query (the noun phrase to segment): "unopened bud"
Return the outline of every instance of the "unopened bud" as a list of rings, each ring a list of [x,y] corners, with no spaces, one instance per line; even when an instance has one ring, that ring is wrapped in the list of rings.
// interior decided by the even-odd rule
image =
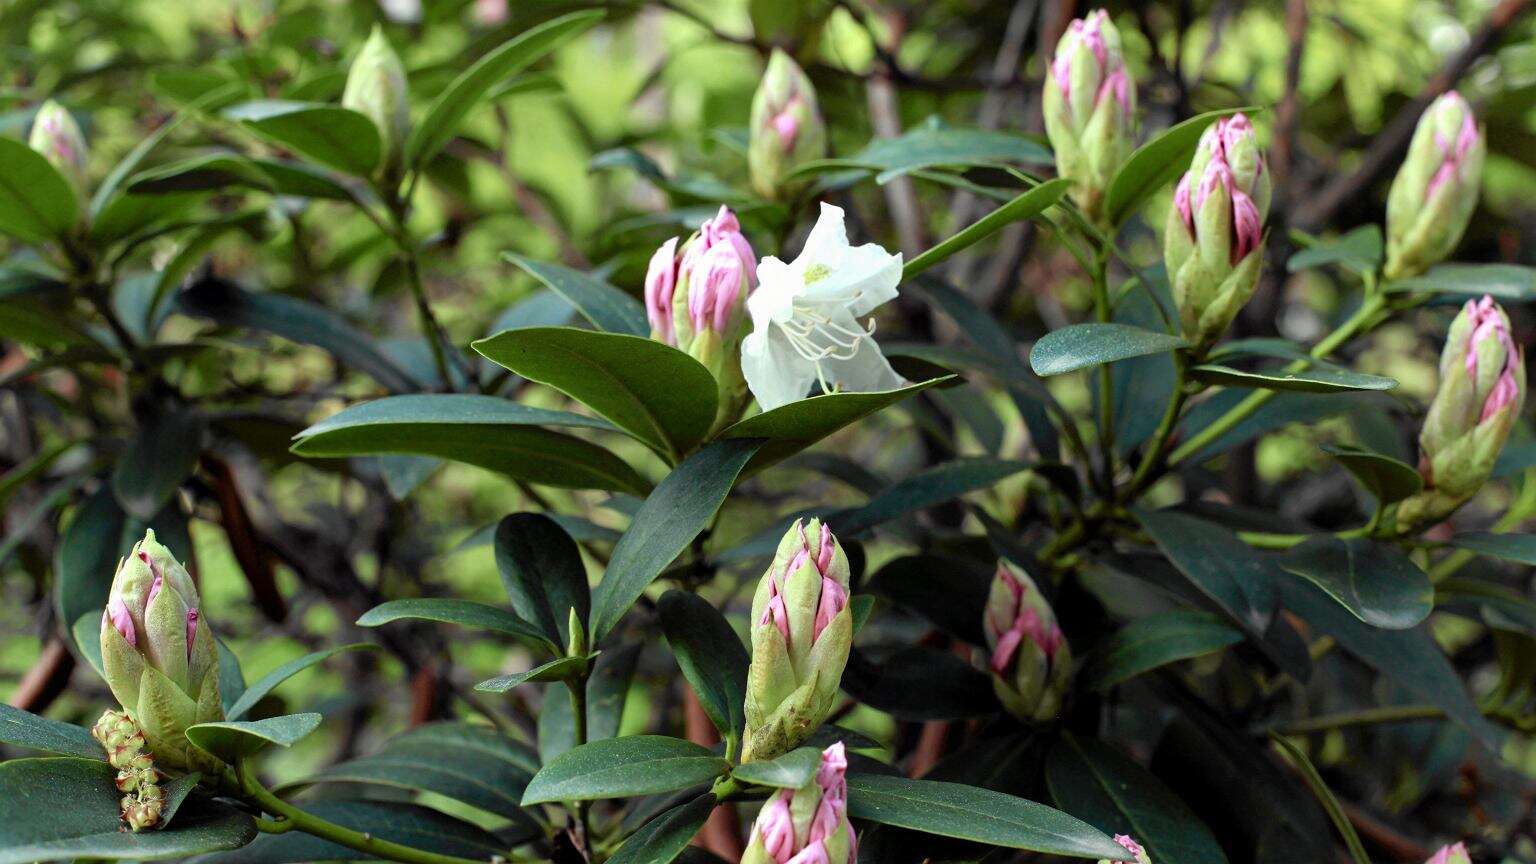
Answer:
[[[1421,429],[1419,470],[1424,479],[1424,489],[1400,503],[1397,513],[1399,529],[1407,532],[1443,520],[1474,495],[1487,480],[1523,405],[1526,387],[1523,351],[1514,343],[1507,314],[1489,296],[1467,302],[1450,327],[1440,361],[1440,383]]]
[[[1007,710],[1021,719],[1032,721],[1049,721],[1058,714],[1069,686],[1072,669],[1071,651],[1057,622],[1054,612],[1032,579],[1020,567],[1001,561],[992,584],[983,624],[988,649],[987,666],[992,676],[995,691]]]
[[[1151,860],[1144,847],[1128,835],[1118,834],[1113,837],[1114,841],[1120,844],[1127,852],[1133,856],[1136,864],[1151,864]],[[1097,864],[1118,864],[1107,859],[1102,859]]]
[[[1470,856],[1464,843],[1459,842],[1443,847],[1427,860],[1425,864],[1471,864]]]
[[[836,742],[824,750],[815,777],[799,790],[780,790],[767,800],[753,826],[746,851],[742,855],[741,864],[850,864],[857,860],[855,835],[847,816],[846,752],[842,742]]]
[[[39,153],[65,177],[80,196],[84,197],[90,189],[87,171],[88,149],[81,129],[71,114],[57,102],[49,100],[39,107],[34,119],[28,143],[31,148]]]
[[[1477,203],[1486,144],[1470,105],[1454,90],[1437,98],[1421,116],[1406,157],[1390,189],[1387,207],[1387,261],[1383,273],[1388,280],[1410,277],[1445,259],[1460,241]]]
[[[409,94],[407,80],[401,60],[389,43],[380,27],[375,26],[369,38],[350,68],[341,102],[343,107],[361,113],[373,121],[379,132],[381,144],[381,164],[387,172],[397,165],[401,150],[410,132]]]
[[[1241,113],[1217,121],[1203,134],[1191,166],[1178,183],[1165,228],[1164,247],[1165,262],[1184,337],[1200,350],[1218,340],[1255,289],[1261,265],[1264,221],[1271,199],[1271,180],[1249,119]]]
[[[765,198],[783,200],[804,186],[804,182],[786,182],[785,177],[800,165],[824,156],[826,152],[826,127],[820,113],[814,88],[802,69],[784,52],[776,49],[771,56],[764,76],[754,96],[751,111],[748,161],[753,187]]]
[[[846,556],[828,527],[815,518],[807,523],[796,522],[781,541],[774,559],[759,584],[752,606],[752,657],[748,675],[746,705],[746,737],[742,761],[771,759],[801,744],[831,714],[852,642],[852,614],[849,604],[850,573]]]
[[[1136,91],[1124,65],[1119,34],[1106,11],[1097,9],[1083,19],[1073,20],[1059,42],[1045,81],[1043,112],[1048,137],[1054,149],[1058,174],[1073,181],[1073,199],[1091,220],[1098,221],[1102,215],[1102,200],[1110,182],[1132,150],[1135,121]]]
[[[214,767],[212,757],[191,745],[184,735],[187,726],[224,719],[219,690],[217,651],[213,634],[201,617],[197,589],[186,570],[150,531],[118,565],[99,633],[106,680],[116,698],[142,730],[150,752],[167,767],[178,769]]]

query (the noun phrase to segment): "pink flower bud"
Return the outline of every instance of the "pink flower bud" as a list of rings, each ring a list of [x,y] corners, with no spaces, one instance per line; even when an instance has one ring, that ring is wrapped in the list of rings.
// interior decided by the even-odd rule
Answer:
[[[650,260],[645,281],[644,293],[647,316],[652,328],[652,337],[673,346],[676,340],[673,327],[673,295],[677,279],[676,247],[679,238],[673,237],[659,247]]]
[[[153,603],[163,589],[164,580],[162,575],[157,571],[155,571],[151,587],[147,595],[146,604],[146,608]],[[149,561],[145,558],[146,562]]]
[[[831,864],[830,859],[823,843],[819,840],[809,844],[797,854],[788,860],[785,864]]]
[[[833,578],[822,576],[821,591],[814,623],[813,641],[819,638],[824,630],[847,605],[848,597],[846,589]]]
[[[1425,864],[1470,864],[1470,857],[1464,843],[1459,842],[1442,847]]]
[[[1507,319],[1490,296],[1485,295],[1481,300],[1467,302],[1464,310],[1473,323],[1469,349],[1464,360],[1467,376],[1474,381],[1478,380],[1479,346],[1489,339],[1496,340],[1504,349],[1504,367],[1493,387],[1485,399],[1478,422],[1485,422],[1505,407],[1517,401],[1520,395],[1520,386],[1516,375],[1520,361],[1520,354],[1510,332]]]
[[[1185,173],[1181,178],[1176,187],[1175,198],[1175,206],[1187,230],[1192,235],[1195,229],[1194,223],[1190,189],[1191,173]]]
[[[703,222],[697,239],[684,254],[683,269],[691,273],[696,269],[704,254],[719,244],[727,244],[735,250],[747,275],[747,288],[749,292],[755,288],[757,283],[755,253],[742,231],[737,217],[723,204],[716,216]]]
[[[783,597],[776,585],[773,585],[771,598],[768,602],[763,618],[759,621],[759,625],[771,623],[779,630],[787,646],[791,638],[789,625],[788,614]]]
[[[136,630],[130,612],[121,598],[112,598],[108,603],[103,615],[131,646],[137,646]]]
[[[186,646],[189,662],[191,661],[193,654],[193,647],[199,619],[199,611],[195,608],[190,608],[187,613],[186,634]]]
[[[1462,106],[1462,120],[1455,141],[1450,141],[1441,131],[1436,130],[1433,137],[1441,162],[1425,189],[1425,201],[1429,200],[1442,185],[1455,179],[1463,164],[1479,140],[1479,132],[1472,112],[1458,92],[1451,91],[1443,98]]]
[[[793,855],[795,843],[793,818],[791,813],[790,804],[793,794],[792,790],[786,790],[770,798],[759,815],[753,828],[761,839],[768,854],[774,862],[788,862]]]
[[[1118,843],[1133,855],[1138,855],[1144,854],[1144,849],[1132,838],[1128,835],[1119,834],[1113,837],[1114,841]]]
[[[733,316],[739,308],[738,300],[743,286],[743,262],[735,248],[728,243],[722,242],[713,246],[701,257],[689,278],[688,308],[690,320],[695,333],[708,330],[724,335],[731,325]]]
[[[1233,228],[1236,242],[1232,245],[1231,260],[1234,265],[1260,246],[1263,237],[1262,218],[1252,198],[1240,191],[1234,191],[1232,196],[1233,210]]]
[[[794,112],[788,108],[772,118],[771,124],[785,150],[792,150],[799,131],[799,121]]]

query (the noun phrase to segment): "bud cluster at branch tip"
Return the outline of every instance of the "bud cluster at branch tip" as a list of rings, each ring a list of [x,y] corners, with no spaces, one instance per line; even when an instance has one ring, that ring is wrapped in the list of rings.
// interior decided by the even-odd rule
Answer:
[[[846,752],[842,742],[836,742],[823,751],[820,764],[813,779],[798,790],[779,790],[766,801],[753,826],[748,846],[741,859],[741,864],[853,864],[857,859],[856,837],[847,815]]]
[[[772,200],[784,200],[806,186],[806,181],[786,181],[786,177],[798,167],[810,161],[824,157],[827,150],[826,126],[818,107],[816,92],[809,78],[788,54],[776,49],[771,55],[763,78],[754,96],[751,108],[748,149],[748,167],[753,187],[760,195]]]
[[[1135,122],[1136,90],[1123,61],[1120,36],[1106,11],[1100,9],[1072,22],[1058,43],[1046,77],[1043,99],[1043,112],[1047,134],[1054,150],[1058,174],[1073,181],[1073,198],[1091,221],[1101,221],[1104,195],[1111,181],[1132,152]]]
[[[1387,258],[1383,274],[1388,280],[1412,277],[1446,258],[1458,244],[1477,204],[1486,143],[1469,103],[1453,90],[1437,98],[1421,116],[1403,162],[1389,192],[1386,218]]]
[[[1054,718],[1060,710],[1069,685],[1072,668],[1071,651],[1058,624],[1053,610],[1029,575],[1011,562],[1000,562],[992,583],[983,622],[988,651],[986,659],[998,697],[1008,711],[1023,720],[1041,722]]]

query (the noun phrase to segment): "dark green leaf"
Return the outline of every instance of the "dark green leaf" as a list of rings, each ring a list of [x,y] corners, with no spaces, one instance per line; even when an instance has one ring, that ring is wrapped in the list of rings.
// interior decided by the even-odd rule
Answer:
[[[1383,258],[1383,242],[1381,228],[1375,224],[1367,224],[1334,239],[1319,242],[1292,255],[1287,262],[1287,270],[1293,273],[1335,263],[1358,274],[1372,273],[1379,267]]]
[[[564,681],[578,678],[586,672],[593,658],[588,656],[562,657],[545,663],[524,672],[500,676],[475,684],[475,690],[485,692],[508,692],[524,683],[533,682]]]
[[[688,802],[679,805],[652,819],[628,838],[608,861],[608,864],[668,864],[678,858],[708,819],[715,806],[713,794],[706,793]]]
[[[401,620],[427,620],[498,632],[532,644],[544,646],[557,653],[563,649],[535,625],[507,611],[481,603],[454,598],[410,598],[385,602],[363,614],[356,623],[360,626],[375,627]]]
[[[1477,296],[1487,294],[1508,302],[1527,302],[1536,298],[1536,268],[1506,264],[1441,264],[1432,267],[1422,275],[1385,284],[1385,290],[1389,292],[1440,293]]]
[[[426,116],[413,128],[404,150],[405,163],[412,168],[424,167],[457,133],[464,117],[498,85],[587,30],[604,16],[601,11],[581,11],[562,16],[535,26],[484,55],[446,87],[429,108]]]
[[[354,643],[308,654],[283,664],[265,675],[247,688],[231,706],[226,709],[225,715],[227,720],[240,720],[263,698],[291,677],[338,654],[356,650],[375,650],[378,646],[367,643]],[[223,681],[221,672],[221,686]]]
[[[929,468],[917,474],[892,484],[861,507],[828,520],[839,534],[851,536],[905,514],[937,505],[970,492],[991,487],[1002,480],[1028,469],[1030,463],[987,457],[961,457]]]
[[[732,776],[738,780],[755,785],[789,789],[798,789],[806,785],[814,778],[821,763],[822,751],[814,747],[800,747],[771,760],[746,762],[732,769]]]
[[[1044,775],[1055,805],[1106,833],[1129,835],[1145,848],[1151,860],[1163,864],[1226,864],[1226,858],[1212,833],[1185,804],[1146,769],[1106,744],[1066,733],[1051,747]]]
[[[1030,364],[1037,375],[1050,376],[1135,357],[1163,353],[1187,346],[1187,342],[1180,337],[1120,323],[1086,323],[1061,328],[1046,334],[1035,343],[1030,352]]]
[[[1136,620],[1123,627],[1099,645],[1092,660],[1084,673],[1086,685],[1095,689],[1107,689],[1163,665],[1211,653],[1242,641],[1243,635],[1214,615],[1194,610],[1172,610]]]
[[[993,577],[993,570],[966,559],[933,555],[916,555],[898,558],[886,564],[869,579],[867,590],[890,599],[901,606],[923,617],[950,634],[976,646],[985,644],[982,623]]]
[[[950,720],[995,714],[999,708],[990,677],[967,661],[950,652],[912,646],[881,656],[876,663],[857,648],[851,655],[842,680],[843,690],[866,705],[901,719],[922,720]]]
[[[112,486],[119,502],[127,514],[148,521],[169,502],[176,491],[191,474],[201,450],[204,425],[201,417],[189,409],[167,408],[152,415],[138,430],[117,462],[112,478]]]
[[[707,714],[722,736],[729,740],[737,739],[744,725],[744,707],[747,674],[750,658],[741,640],[721,613],[705,599],[688,592],[673,590],[663,595],[658,604],[663,633],[686,678]]]
[[[1331,455],[1344,467],[1376,498],[1380,506],[1400,501],[1423,489],[1423,478],[1412,466],[1386,455],[1351,447],[1337,446],[1323,446],[1323,450]]]
[[[1316,367],[1298,372],[1270,371],[1247,371],[1217,364],[1202,364],[1189,369],[1192,377],[1204,383],[1235,388],[1248,388],[1315,393],[1327,393],[1345,391],[1383,391],[1395,389],[1399,384],[1396,379],[1333,367]]]
[[[255,163],[239,155],[224,153],[214,153],[189,158],[153,168],[134,177],[127,184],[126,191],[131,194],[156,194],[199,191],[217,191],[233,188],[268,190],[272,188],[272,180]]]
[[[304,810],[322,819],[380,839],[439,854],[484,861],[507,854],[507,845],[494,835],[473,824],[415,804],[385,801],[323,799],[303,802]],[[304,864],[327,861],[349,861],[367,858],[352,850],[299,831],[263,836],[237,852],[199,857],[190,864]]]
[[[954,380],[954,376],[947,376],[889,391],[861,393],[850,392],[826,394],[790,403],[743,420],[725,429],[718,437],[724,439],[753,438],[766,440],[750,464],[748,473],[753,473],[803,450],[844,427],[879,411],[915,393]]]
[[[184,857],[208,851],[241,848],[257,835],[251,817],[212,801],[194,800],[179,809],[174,826],[134,834],[122,829],[119,804],[121,794],[114,785],[115,770],[104,761],[72,758],[17,759],[0,764],[0,799],[8,802],[5,818],[0,820],[0,864],[28,864],[42,860],[101,859],[137,861]]]
[[[349,202],[354,200],[352,193],[323,169],[300,162],[271,159],[258,159],[251,162],[266,176],[270,189],[277,194],[314,199]]]
[[[546,764],[528,785],[522,802],[524,806],[548,802],[628,797],[675,791],[708,782],[728,771],[728,763],[707,749],[684,740],[662,736],[642,735],[607,739],[584,744],[559,755]]]
[[[163,783],[162,787],[164,801],[158,830],[164,830],[174,824],[174,819],[181,806],[198,786],[202,776],[199,772],[193,772]]]
[[[643,305],[631,295],[590,275],[553,263],[534,261],[520,255],[507,253],[502,257],[519,267],[564,298],[585,318],[602,331],[644,337],[649,336],[650,328]]]
[[[561,327],[535,327],[506,331],[472,344],[479,353],[525,378],[553,387],[581,402],[660,453],[675,458],[690,451],[709,431],[716,417],[717,385],[709,371],[692,357],[665,344],[645,337]]]
[[[186,729],[187,739],[197,747],[228,762],[252,755],[270,744],[287,747],[313,732],[321,724],[322,716],[316,713],[301,713],[270,718],[258,721],[226,721],[197,724]]]
[[[688,458],[662,480],[637,511],[628,529],[615,546],[607,570],[595,593],[590,631],[592,645],[600,642],[650,584],[709,524],[745,466],[762,445],[760,440],[742,439],[711,443]]]
[[[881,184],[908,173],[938,166],[1008,166],[1014,164],[1045,165],[1051,162],[1051,153],[1034,140],[1017,134],[982,129],[948,127],[931,121],[895,138],[875,140],[853,157],[823,166],[814,163],[800,168],[797,172],[820,171],[832,168],[861,167],[879,171],[875,181]]]
[[[86,729],[70,724],[42,717],[0,702],[0,743],[63,756],[75,756],[100,760],[106,758],[102,745],[96,741]]]
[[[1076,818],[1034,802],[990,790],[959,784],[866,774],[849,775],[848,813],[853,818],[991,845],[1074,857],[1128,860],[1127,852],[1109,837]]]
[[[945,240],[906,262],[903,268],[903,280],[910,279],[938,264],[1014,222],[1032,218],[1052,206],[1064,196],[1071,184],[1064,178],[1057,178],[1030,189]]]
[[[223,111],[225,117],[243,124],[270,142],[340,171],[362,177],[371,175],[381,159],[381,144],[378,129],[366,115],[337,106],[314,103],[266,100],[236,105]]]
[[[1187,168],[1197,148],[1200,137],[1206,128],[1221,118],[1243,111],[1251,113],[1256,109],[1250,107],[1219,110],[1198,115],[1167,129],[1134,151],[1112,180],[1105,198],[1105,211],[1111,225],[1119,225],[1140,209],[1160,189],[1170,184]]]
[[[26,242],[40,242],[62,237],[74,228],[78,218],[77,195],[66,179],[40,154],[18,140],[0,136],[0,232]]]
[[[1352,822],[1315,767],[1302,750],[1281,736],[1271,731],[1270,739],[1290,760],[1321,804],[1343,839],[1354,864],[1371,864]]]
[[[1528,534],[1498,534],[1483,532],[1471,532],[1455,535],[1451,540],[1451,545],[1489,556],[1532,566],[1536,566],[1536,535]]]
[[[587,683],[588,741],[617,737],[622,716],[641,649],[641,645],[624,645],[604,650],[599,656]],[[570,699],[559,693],[546,693],[538,718],[538,750],[541,761],[546,763],[575,746],[574,718]]]
[[[536,624],[554,645],[562,646],[570,644],[569,622],[571,610],[575,610],[579,620],[586,623],[590,618],[591,599],[586,570],[575,542],[561,526],[548,516],[534,513],[520,513],[506,516],[497,527],[494,540],[496,564],[514,612],[525,621]]]
[[[599,445],[542,427],[559,426],[615,431],[607,422],[570,413],[528,407],[494,397],[463,394],[435,394],[390,397],[352,406],[300,432],[292,451],[308,457],[406,454],[434,456],[475,465],[516,479],[569,488],[593,488],[644,494],[649,485],[627,464]]]
[[[1362,538],[1342,539],[1330,536],[1313,537],[1280,557],[1281,566],[1288,571],[1311,581],[1362,621],[1375,627],[1398,630],[1414,627],[1428,615],[1433,606],[1433,589],[1427,575],[1402,552],[1393,547]]]

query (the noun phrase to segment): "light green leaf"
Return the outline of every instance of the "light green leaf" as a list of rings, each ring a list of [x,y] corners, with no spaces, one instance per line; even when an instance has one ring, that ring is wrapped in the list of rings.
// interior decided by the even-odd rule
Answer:
[[[266,140],[330,167],[355,176],[366,177],[372,174],[381,157],[381,143],[377,126],[363,114],[333,105],[275,100],[247,102],[224,110],[224,117],[241,123]]]
[[[1287,261],[1287,270],[1293,273],[1332,264],[1336,264],[1358,274],[1373,273],[1380,265],[1384,255],[1382,233],[1379,225],[1369,223],[1334,239],[1321,241],[1293,254]]]
[[[587,671],[596,655],[570,657],[561,657],[524,672],[501,676],[483,681],[475,685],[475,690],[483,692],[508,692],[524,683],[533,682],[562,681],[578,678]]]
[[[187,739],[197,747],[228,762],[252,755],[271,743],[287,748],[314,731],[322,721],[322,715],[315,713],[301,713],[270,718],[258,721],[225,721],[197,724],[186,729]]]
[[[1143,206],[1160,189],[1172,183],[1189,165],[1197,148],[1199,140],[1206,128],[1222,118],[1240,112],[1252,113],[1257,109],[1251,107],[1219,110],[1198,115],[1167,129],[1134,151],[1112,180],[1105,199],[1105,211],[1111,225],[1120,225]]]
[[[78,197],[68,181],[41,155],[23,143],[0,135],[0,232],[26,242],[41,242],[62,237],[75,227],[78,217]]]
[[[1120,323],[1084,323],[1054,330],[1041,337],[1030,350],[1030,363],[1035,373],[1043,377],[1061,374],[1106,363],[1137,357],[1168,352],[1189,344],[1181,337]]]
[[[821,762],[822,751],[814,747],[800,747],[771,760],[746,762],[732,769],[732,776],[737,780],[755,785],[789,789],[800,789],[813,779]]]
[[[601,740],[578,746],[559,755],[544,766],[528,785],[522,802],[523,806],[556,801],[574,801],[629,797],[668,792],[706,783],[727,772],[729,764],[706,748],[681,739],[650,735],[640,735]]]
[[[599,329],[607,332],[644,337],[649,336],[650,328],[643,305],[631,295],[597,278],[562,265],[546,262],[538,262],[513,253],[504,253],[504,258],[522,269],[568,301],[584,317]]]
[[[1507,264],[1452,264],[1438,264],[1419,276],[1387,283],[1384,290],[1391,293],[1440,293],[1475,296],[1486,294],[1507,302],[1528,302],[1536,298],[1536,268]]]
[[[906,262],[903,268],[903,280],[908,280],[938,264],[1014,222],[1032,218],[1057,203],[1070,187],[1070,180],[1058,178],[1035,186],[943,241]]]

